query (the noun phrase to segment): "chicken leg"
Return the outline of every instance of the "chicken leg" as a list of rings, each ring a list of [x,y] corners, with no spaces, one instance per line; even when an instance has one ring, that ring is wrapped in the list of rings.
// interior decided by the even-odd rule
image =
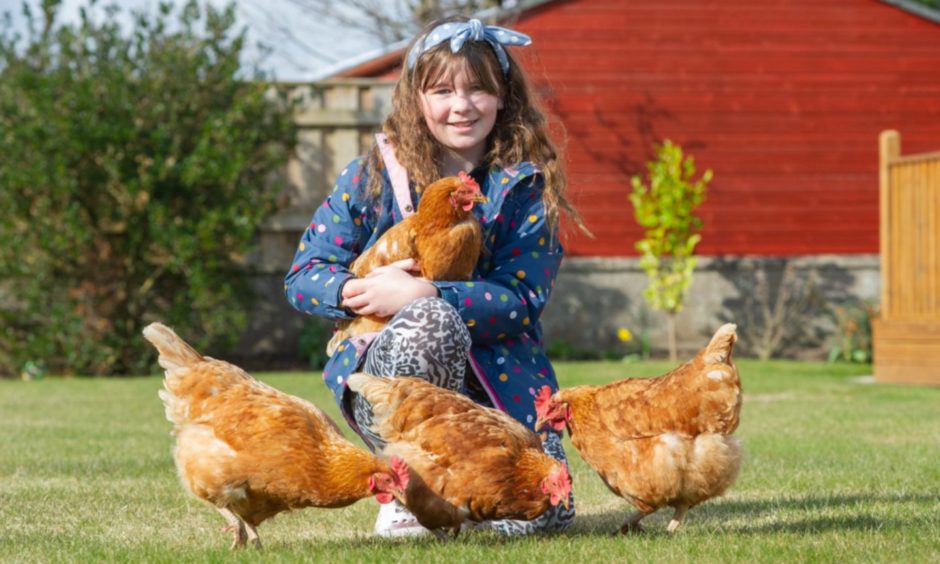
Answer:
[[[245,526],[247,530],[248,541],[250,541],[257,549],[261,549],[262,547],[259,536],[256,530],[256,527],[246,522]]]
[[[626,521],[621,527],[619,531],[620,534],[629,534],[642,533],[644,530],[639,523],[642,519],[649,515],[651,512],[636,511],[629,516]]]
[[[233,536],[233,542],[229,549],[234,550],[245,545],[248,536],[244,522],[230,510],[226,508],[216,508],[227,521],[227,525],[222,528],[222,532],[231,532]],[[257,532],[254,537],[257,538]]]
[[[681,524],[683,519],[685,515],[688,510],[688,506],[679,506],[675,508],[674,515],[667,528],[667,532],[671,534],[675,532]]]

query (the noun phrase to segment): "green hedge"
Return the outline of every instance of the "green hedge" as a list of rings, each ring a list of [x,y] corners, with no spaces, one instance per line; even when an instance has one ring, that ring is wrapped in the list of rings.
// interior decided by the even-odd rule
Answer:
[[[289,106],[262,81],[246,78],[240,59],[246,30],[234,30],[234,6],[219,10],[192,0],[179,9],[163,4],[155,16],[134,15],[129,25],[113,7],[102,17],[90,18],[86,9],[76,25],[57,25],[58,0],[44,0],[39,17],[23,10],[31,31],[21,37],[11,31],[9,14],[0,35],[0,330],[0,374],[16,374],[27,361],[44,364],[55,373],[103,374],[140,373],[152,366],[153,354],[139,332],[149,321],[162,320],[189,337],[198,348],[231,344],[245,326],[248,295],[244,262],[261,221],[272,212],[280,186],[276,175],[293,148],[295,136]]]

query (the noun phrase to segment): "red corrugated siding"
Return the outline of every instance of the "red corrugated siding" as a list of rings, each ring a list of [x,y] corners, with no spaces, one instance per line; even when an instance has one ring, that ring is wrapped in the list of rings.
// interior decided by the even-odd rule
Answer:
[[[902,131],[905,153],[940,149],[940,26],[875,0],[732,1],[670,0],[570,0],[550,3],[525,15],[514,27],[533,36],[534,46],[515,50],[546,97],[547,105],[562,119],[568,132],[567,153],[572,196],[598,239],[574,235],[567,245],[571,255],[632,256],[639,233],[628,200],[630,174],[643,170],[654,140],[673,139],[693,154],[700,169],[713,168],[715,176],[702,212],[706,223],[699,251],[704,254],[773,254],[878,253],[878,133],[888,127]]]

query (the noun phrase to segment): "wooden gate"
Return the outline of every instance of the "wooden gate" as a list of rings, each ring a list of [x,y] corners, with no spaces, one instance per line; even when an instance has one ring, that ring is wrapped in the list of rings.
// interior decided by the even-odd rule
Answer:
[[[874,374],[877,381],[940,385],[940,152],[901,156],[900,151],[900,136],[897,131],[889,130],[880,134],[880,246],[882,285],[880,317],[873,322]]]

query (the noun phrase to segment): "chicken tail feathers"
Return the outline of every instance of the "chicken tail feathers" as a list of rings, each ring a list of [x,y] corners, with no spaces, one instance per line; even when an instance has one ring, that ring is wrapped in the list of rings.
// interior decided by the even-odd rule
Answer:
[[[152,323],[143,329],[143,335],[158,350],[158,364],[166,370],[163,390],[159,390],[158,394],[164,404],[166,418],[176,426],[185,424],[189,419],[189,403],[178,390],[185,376],[190,373],[189,366],[204,360],[202,356],[183,340],[171,329],[161,323]]]
[[[704,351],[704,360],[706,364],[731,364],[731,359],[733,346],[737,339],[736,332],[736,324],[728,323],[721,326],[717,331]]]
[[[152,323],[143,329],[143,335],[157,350],[159,355],[158,362],[161,367],[168,371],[187,367],[204,360],[204,357],[184,341],[170,328],[160,323]]]
[[[350,390],[363,396],[371,403],[376,394],[381,394],[382,390],[385,386],[381,378],[363,373],[354,373],[347,378],[347,384]]]

